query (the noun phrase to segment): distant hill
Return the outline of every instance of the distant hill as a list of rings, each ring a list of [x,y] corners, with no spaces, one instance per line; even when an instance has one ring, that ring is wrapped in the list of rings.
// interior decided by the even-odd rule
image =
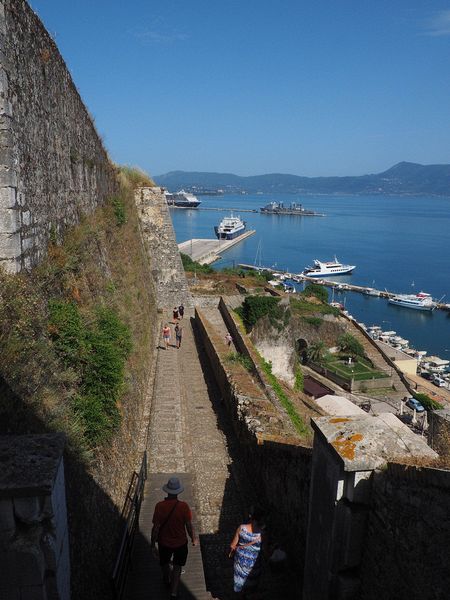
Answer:
[[[406,162],[402,162],[381,173],[358,176],[332,177],[307,177],[278,173],[244,177],[226,173],[173,171],[153,178],[157,184],[174,191],[184,188],[200,193],[220,189],[227,193],[238,192],[254,193],[259,192],[270,193],[277,192],[282,193],[325,194],[343,193],[348,194],[398,194],[413,195],[426,194],[450,196],[450,165],[424,165]]]

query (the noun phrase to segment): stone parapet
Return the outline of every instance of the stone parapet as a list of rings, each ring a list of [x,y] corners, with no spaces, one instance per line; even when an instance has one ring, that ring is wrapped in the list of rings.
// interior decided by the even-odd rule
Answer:
[[[162,188],[157,187],[137,189],[135,196],[140,221],[141,235],[147,251],[152,268],[152,274],[157,291],[157,300],[158,308],[170,308],[182,304],[186,307],[192,307],[193,303],[176,241],[169,209]]]
[[[0,473],[0,560],[1,567],[0,597],[5,598],[32,598],[38,600],[70,600],[70,573],[69,546],[63,456],[65,437],[59,434],[43,434],[39,435],[0,436],[0,462],[2,466]]]
[[[375,417],[366,414],[344,417],[321,417],[312,420],[315,433],[314,442],[304,582],[303,595],[310,600],[360,600],[360,593],[365,571],[365,550],[370,539],[368,525],[376,516],[373,485],[375,474],[387,468],[389,461],[398,460],[430,461],[438,457],[422,438],[414,433],[390,412]],[[407,479],[403,477],[403,485],[408,486]],[[407,597],[389,594],[385,597]],[[384,597],[380,589],[377,597]],[[389,512],[389,519],[394,518],[393,514]],[[385,478],[381,473],[381,480]]]

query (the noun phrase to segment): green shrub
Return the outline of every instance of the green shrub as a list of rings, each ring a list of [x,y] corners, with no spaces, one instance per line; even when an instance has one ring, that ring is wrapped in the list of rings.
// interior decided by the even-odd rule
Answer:
[[[117,225],[120,226],[124,225],[127,221],[125,207],[123,200],[120,197],[116,196],[112,198],[111,202],[113,206],[115,216]]]
[[[242,305],[241,314],[246,328],[249,330],[255,325],[258,320],[267,315],[269,316],[271,324],[276,325],[277,320],[283,317],[283,311],[278,304],[281,299],[271,296],[247,296]]]
[[[328,290],[324,286],[314,283],[310,283],[306,285],[304,291],[300,293],[305,297],[313,296],[325,303],[328,302]]]
[[[335,316],[340,316],[340,310],[325,303],[321,304],[314,304],[307,300],[299,294],[297,297],[290,296],[290,303],[291,309],[301,316],[305,316],[319,314],[331,314]]]
[[[304,435],[308,433],[308,429],[304,422],[296,410],[292,402],[283,389],[277,378],[272,372],[272,363],[265,361],[261,356],[260,363],[262,369],[265,374],[268,381],[290,418],[295,428],[300,435]]]
[[[183,266],[184,270],[190,272],[210,274],[215,272],[213,268],[209,265],[204,265],[192,260],[190,256],[184,253],[180,253]]]
[[[444,408],[442,404],[431,398],[426,394],[424,393],[414,393],[413,396],[422,404],[425,409],[430,410],[437,410],[442,409]]]
[[[304,387],[304,376],[300,366],[298,364],[295,370],[295,375],[294,390],[299,391],[303,391]]]
[[[303,316],[302,319],[302,320],[311,325],[317,328],[323,323],[323,319],[319,317],[315,317],[311,316],[312,317],[307,316]]]
[[[78,393],[73,401],[73,410],[81,422],[88,444],[94,446],[108,441],[120,422],[120,412],[118,406],[118,401],[123,388],[124,380],[125,362],[131,351],[131,336],[128,326],[124,324],[111,308],[101,307],[97,308],[94,323],[88,323],[81,315],[77,305],[73,302],[61,301],[50,301],[49,306],[49,331],[56,351],[66,365],[71,367],[77,374],[79,379]]]
[[[231,352],[225,356],[225,361],[232,363],[238,363],[242,365],[247,371],[251,372],[254,368],[253,364],[251,360],[248,356],[241,354],[237,352]]]

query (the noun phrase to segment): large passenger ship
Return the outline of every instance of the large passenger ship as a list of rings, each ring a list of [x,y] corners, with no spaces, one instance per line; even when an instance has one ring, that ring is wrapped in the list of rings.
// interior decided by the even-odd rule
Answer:
[[[243,234],[246,228],[246,223],[242,221],[240,217],[235,217],[232,213],[230,217],[226,217],[221,221],[219,225],[214,227],[215,233],[218,239],[225,239],[230,240],[235,238]]]
[[[175,193],[165,192],[166,201],[169,206],[174,206],[184,208],[197,208],[201,203],[194,194],[181,190]]]
[[[425,310],[430,311],[436,308],[436,302],[434,302],[430,294],[422,292],[416,294],[399,294],[389,298],[388,302],[395,305],[418,310]]]
[[[321,277],[335,275],[343,275],[351,273],[357,266],[351,265],[345,265],[339,262],[335,256],[334,261],[323,262],[316,259],[312,262],[314,263],[312,267],[306,267],[303,272],[303,276],[314,277]]]

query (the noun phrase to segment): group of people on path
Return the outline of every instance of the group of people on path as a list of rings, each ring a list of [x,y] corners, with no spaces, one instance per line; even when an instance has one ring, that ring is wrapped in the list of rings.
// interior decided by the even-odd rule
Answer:
[[[179,321],[184,318],[184,307],[181,303],[181,305],[173,308],[173,319],[172,323],[175,325],[174,330],[176,347],[178,350],[181,346],[183,332],[183,328]],[[165,349],[168,349],[170,345],[172,335],[172,331],[168,321],[163,325],[162,334]]]
[[[178,477],[172,477],[161,489],[168,494],[165,499],[157,503],[153,515],[153,526],[151,534],[151,546],[154,556],[158,558],[162,573],[164,583],[170,590],[170,598],[177,598],[182,570],[186,563],[188,554],[188,535],[194,547],[199,543],[192,524],[192,513],[188,504],[178,499],[178,495],[182,493],[184,489]],[[234,560],[233,590],[240,597],[251,596],[257,587],[261,573],[262,556],[267,556],[267,542],[265,530],[264,517],[262,510],[255,508],[250,511],[248,518],[238,527],[230,544],[229,557]]]

